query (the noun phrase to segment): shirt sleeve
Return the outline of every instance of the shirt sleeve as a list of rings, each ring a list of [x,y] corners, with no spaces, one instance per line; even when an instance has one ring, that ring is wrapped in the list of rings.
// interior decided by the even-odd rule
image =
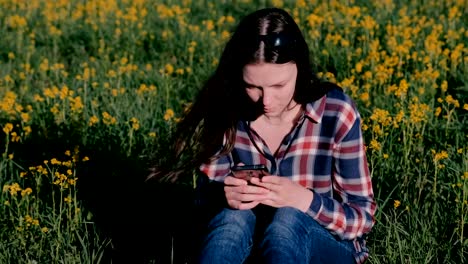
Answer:
[[[335,133],[335,139],[336,145],[333,152],[333,157],[334,163],[332,171],[333,197],[328,197],[314,192],[314,197],[310,207],[307,213],[310,215],[323,226],[342,239],[347,239],[351,240],[360,237],[369,232],[374,224],[374,215],[376,208],[371,181],[362,134],[360,116],[353,104],[346,104],[340,112]]]
[[[205,163],[201,164],[200,169],[201,172],[207,175],[210,180],[212,180],[220,182],[224,182],[225,177],[229,174],[230,174],[232,165],[232,159],[231,154],[229,154],[218,156],[219,152],[213,157],[216,157]]]

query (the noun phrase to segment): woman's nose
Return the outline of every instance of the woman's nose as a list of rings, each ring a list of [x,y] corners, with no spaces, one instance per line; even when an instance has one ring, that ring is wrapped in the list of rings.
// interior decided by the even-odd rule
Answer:
[[[262,99],[263,105],[269,105],[271,103],[272,97],[271,93],[267,91],[263,91],[262,94]]]

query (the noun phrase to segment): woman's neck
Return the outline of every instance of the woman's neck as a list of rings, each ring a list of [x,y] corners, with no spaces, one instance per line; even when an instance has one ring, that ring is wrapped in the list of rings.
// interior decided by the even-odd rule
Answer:
[[[289,107],[279,115],[277,116],[273,116],[261,115],[260,118],[262,121],[270,126],[280,126],[293,123],[297,121],[300,117],[301,109],[302,108],[300,104],[294,103],[296,104],[291,107]]]

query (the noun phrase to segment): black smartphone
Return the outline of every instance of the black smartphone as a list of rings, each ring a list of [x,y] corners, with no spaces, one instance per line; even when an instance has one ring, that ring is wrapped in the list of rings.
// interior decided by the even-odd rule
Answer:
[[[233,172],[234,177],[248,181],[253,177],[262,178],[263,176],[268,174],[268,170],[266,166],[262,164],[258,164],[256,165],[247,165],[235,166],[231,168],[232,174]]]

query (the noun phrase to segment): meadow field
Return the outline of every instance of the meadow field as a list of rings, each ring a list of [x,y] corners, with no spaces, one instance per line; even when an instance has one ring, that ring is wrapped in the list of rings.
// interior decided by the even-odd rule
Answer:
[[[157,243],[149,239],[138,242],[142,233],[156,238],[171,220],[171,212],[177,211],[179,225],[190,226],[191,216],[184,216],[170,201],[175,194],[153,206],[141,195],[148,166],[162,157],[171,132],[203,83],[216,67],[221,51],[235,26],[245,14],[262,7],[273,6],[286,8],[298,22],[309,44],[316,70],[321,78],[338,83],[356,101],[363,120],[362,124],[378,207],[375,226],[367,240],[371,253],[368,263],[468,263],[468,3],[464,0],[425,1],[295,0],[217,0],[132,0],[0,0],[0,220],[0,263],[109,263],[117,248],[137,249],[147,263],[167,263],[159,254],[173,254],[167,243]],[[196,183],[189,179],[177,184],[191,191]],[[156,219],[157,230],[145,234],[145,223],[150,227],[152,219]],[[165,241],[174,244],[170,234]]]

